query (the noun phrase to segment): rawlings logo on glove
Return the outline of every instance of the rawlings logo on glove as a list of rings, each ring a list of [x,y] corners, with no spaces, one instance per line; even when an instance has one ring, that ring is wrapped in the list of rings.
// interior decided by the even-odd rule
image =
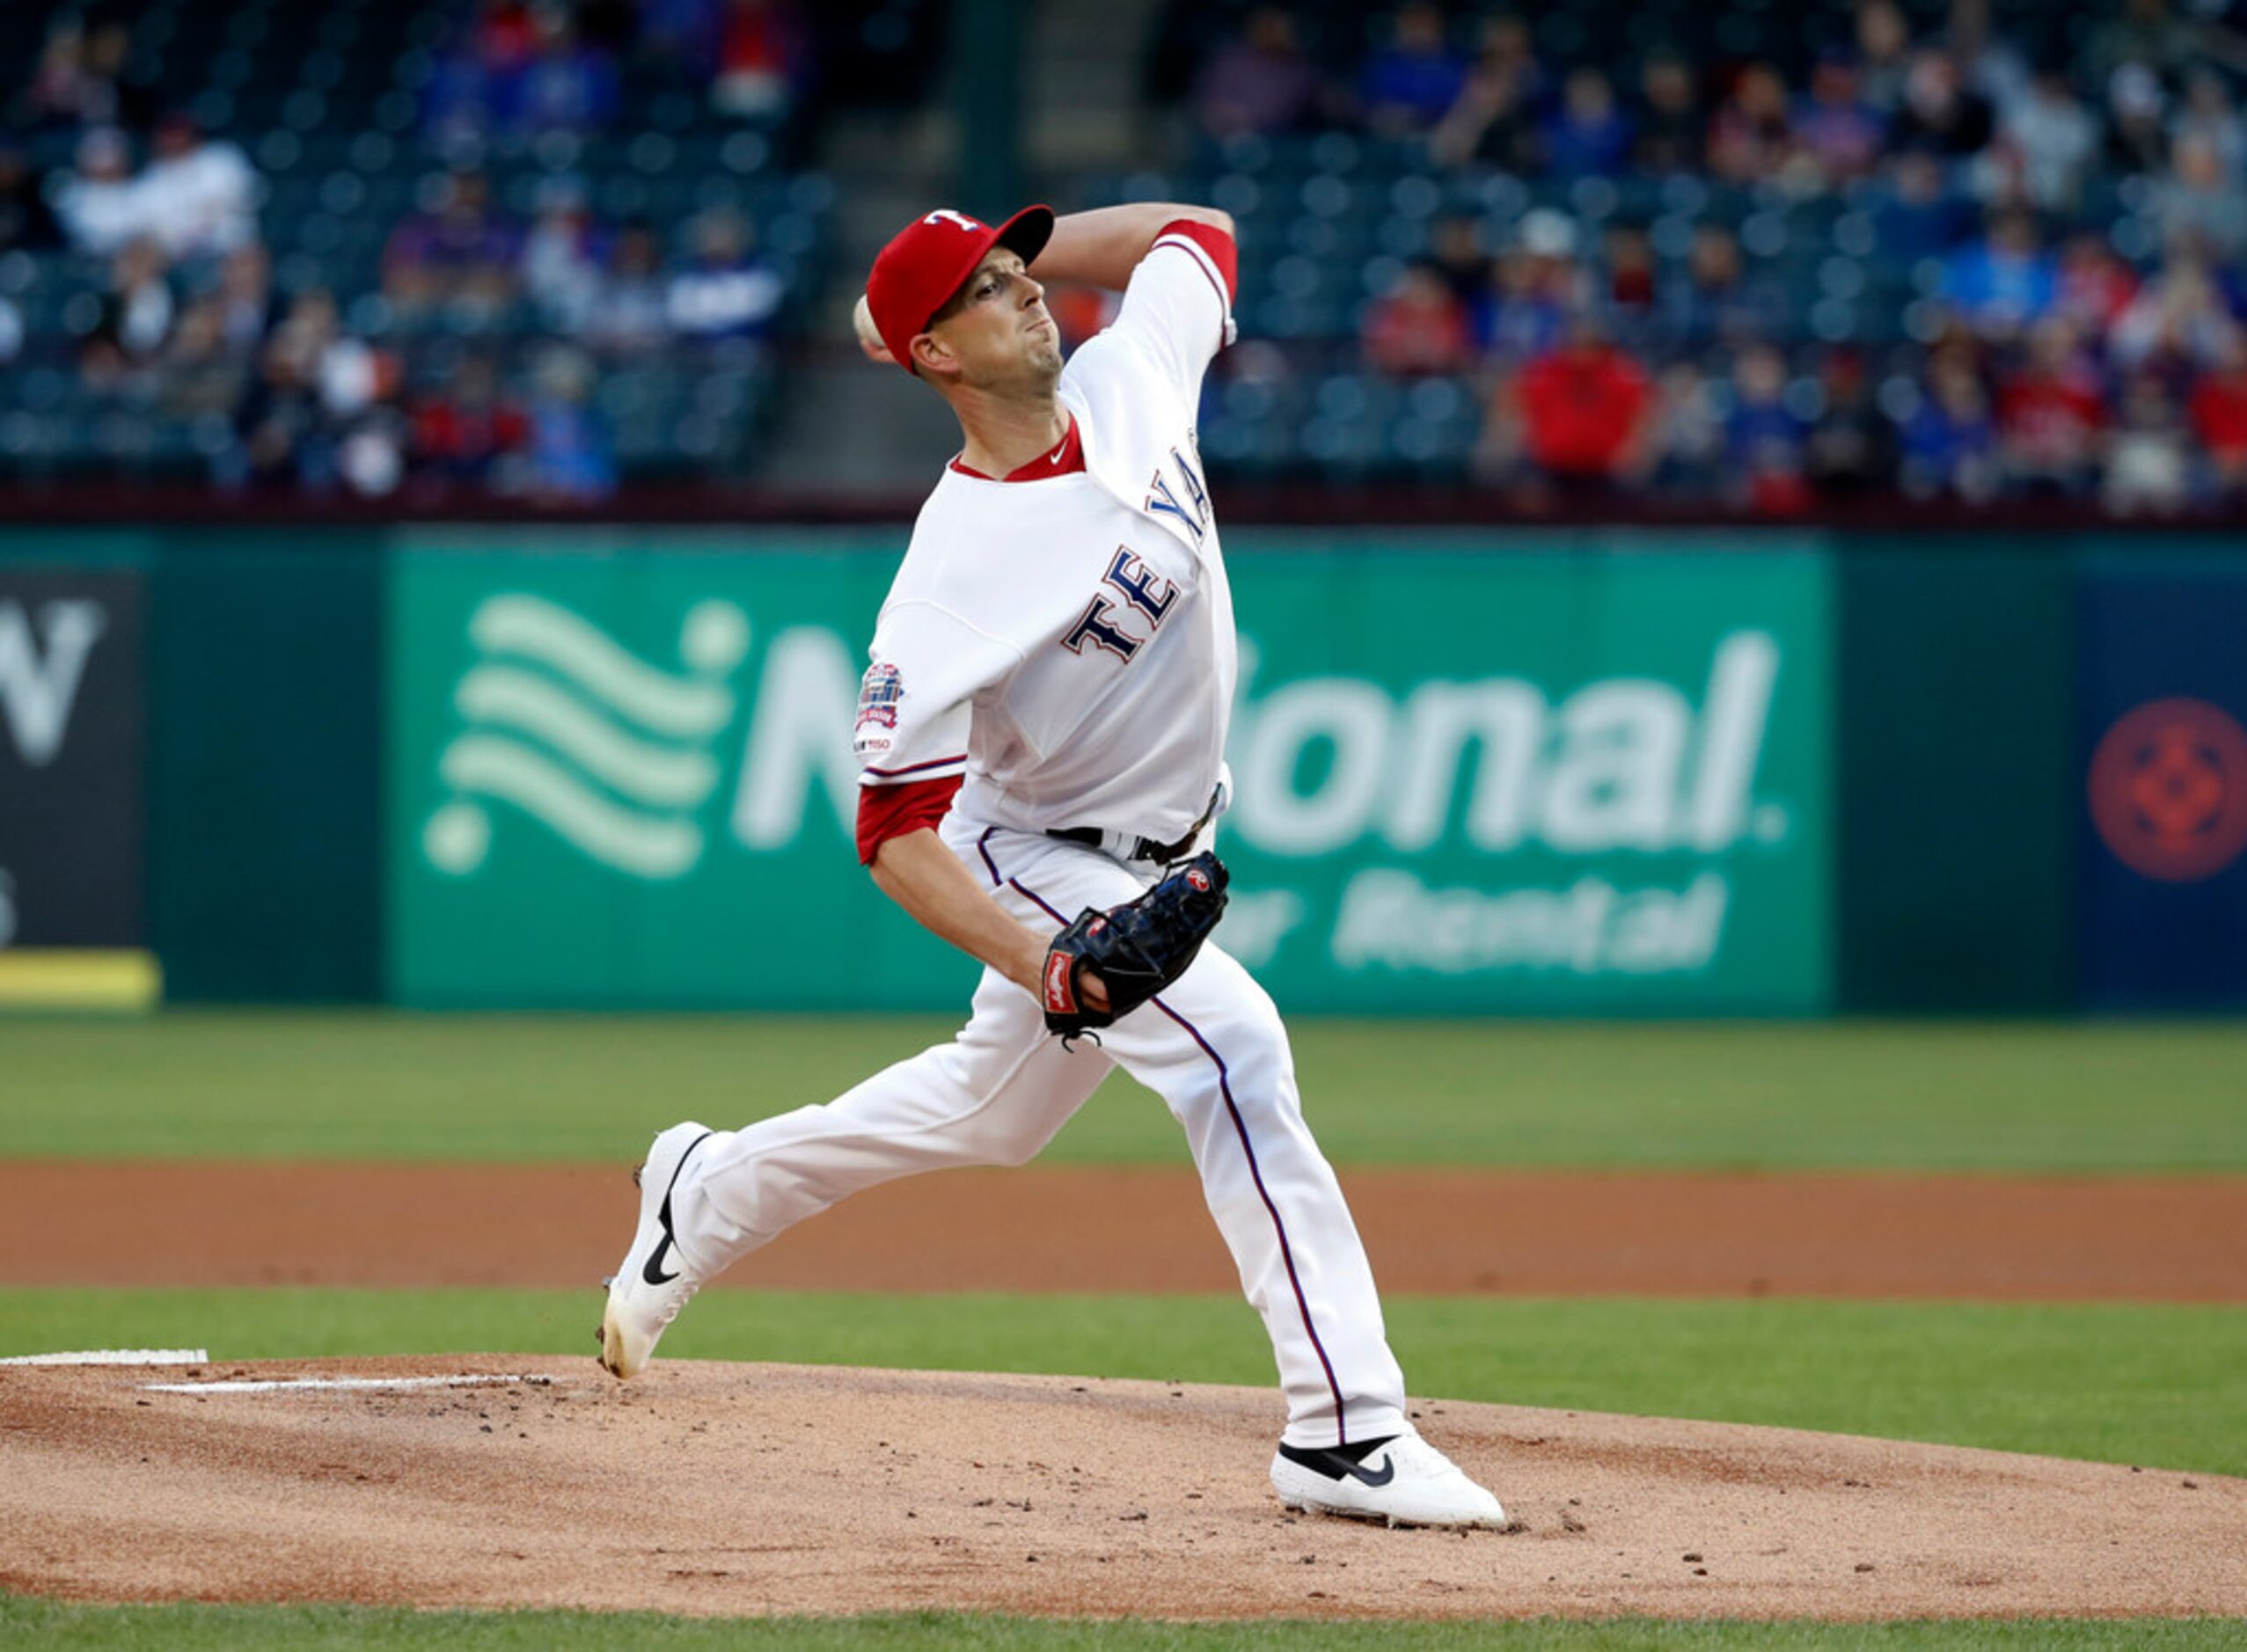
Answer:
[[[1137,899],[1103,912],[1088,907],[1054,939],[1043,972],[1044,1020],[1050,1031],[1068,1038],[1107,1026],[1140,1005],[1183,975],[1224,912],[1228,874],[1215,854],[1204,851],[1171,873]],[[1107,995],[1108,1008],[1095,1011],[1085,1004],[1080,984],[1087,972],[1097,976]]]

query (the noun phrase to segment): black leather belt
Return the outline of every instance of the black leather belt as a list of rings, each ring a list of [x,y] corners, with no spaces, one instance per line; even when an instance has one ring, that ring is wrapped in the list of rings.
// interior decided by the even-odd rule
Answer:
[[[1143,837],[1134,837],[1125,858],[1167,865],[1182,859],[1216,813],[1219,793],[1214,790],[1200,817],[1177,839],[1163,843]],[[1105,850],[1112,839],[1121,839],[1122,833],[1111,834],[1094,826],[1047,830],[1045,836]]]
[[[1198,822],[1181,837],[1169,843],[1159,843],[1143,837],[1135,837],[1128,859],[1167,864],[1182,858],[1198,834],[1204,822]],[[1098,848],[1104,847],[1109,837],[1098,828],[1083,828],[1049,829],[1045,836]]]

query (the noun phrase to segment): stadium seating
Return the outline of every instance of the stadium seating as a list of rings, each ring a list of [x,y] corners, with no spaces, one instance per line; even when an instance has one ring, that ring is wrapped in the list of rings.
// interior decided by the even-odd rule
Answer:
[[[526,300],[493,311],[395,317],[382,297],[384,253],[398,224],[430,202],[451,170],[472,165],[488,177],[498,209],[526,223],[554,179],[578,184],[600,224],[644,223],[677,256],[699,214],[728,208],[753,225],[757,255],[786,295],[769,336],[785,337],[822,278],[835,192],[824,177],[787,166],[788,123],[722,118],[686,66],[645,52],[621,55],[619,118],[611,127],[461,135],[428,121],[428,90],[473,9],[453,0],[150,0],[128,10],[132,43],[124,81],[148,90],[143,113],[184,109],[204,131],[238,143],[262,179],[259,220],[280,295],[323,289],[338,296],[347,332],[399,360],[406,398],[441,385],[469,349],[496,360],[509,390],[522,390],[543,353],[567,334]],[[21,311],[24,349],[0,381],[0,473],[20,478],[187,479],[213,473],[238,437],[224,410],[183,420],[165,414],[160,374],[96,388],[75,369],[82,347],[99,321],[107,261],[64,249],[0,254],[0,296]],[[777,371],[770,342],[744,341],[725,348],[674,351],[604,374],[597,398],[627,479],[739,472],[771,417]],[[20,0],[0,37],[0,89],[28,84],[48,33],[78,14],[73,4]],[[72,164],[80,128],[53,120],[22,130],[34,164],[48,175],[50,200]],[[208,268],[178,267],[171,281],[183,299],[209,283]]]

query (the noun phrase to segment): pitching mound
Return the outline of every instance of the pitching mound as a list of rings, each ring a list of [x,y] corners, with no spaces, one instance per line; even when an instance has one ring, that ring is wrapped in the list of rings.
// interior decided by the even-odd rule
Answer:
[[[1,1372],[0,1587],[91,1599],[334,1600],[463,1606],[564,1605],[735,1615],[957,1606],[1050,1615],[1516,1617],[1539,1614],[1873,1618],[1931,1615],[2247,1613],[2247,1480],[1798,1432],[1501,1407],[1425,1402],[1423,1429],[1500,1493],[1520,1528],[1508,1534],[1395,1531],[1280,1513],[1264,1477],[1278,1419],[1270,1392],[1115,1381],[671,1362],[621,1389],[584,1359],[470,1356],[137,1371],[12,1369]],[[424,1379],[416,1386],[328,1386],[342,1378]],[[443,1387],[426,1378],[530,1378]]]

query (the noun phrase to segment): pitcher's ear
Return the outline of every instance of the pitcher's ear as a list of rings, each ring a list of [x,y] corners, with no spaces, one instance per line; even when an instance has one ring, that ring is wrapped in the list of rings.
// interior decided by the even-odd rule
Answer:
[[[947,343],[931,333],[923,333],[914,337],[909,347],[914,364],[923,376],[948,376],[956,375],[960,365],[956,352]]]

